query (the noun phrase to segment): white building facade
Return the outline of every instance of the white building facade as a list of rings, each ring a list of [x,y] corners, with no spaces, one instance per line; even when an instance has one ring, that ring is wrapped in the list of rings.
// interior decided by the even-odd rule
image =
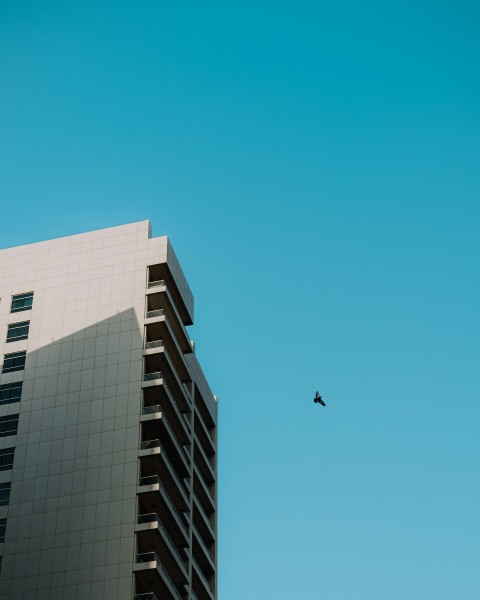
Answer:
[[[146,221],[0,251],[0,492],[0,600],[164,600],[215,600],[217,596],[217,484],[217,403],[197,361],[186,327],[193,323],[193,297],[167,237],[152,238],[150,223]]]

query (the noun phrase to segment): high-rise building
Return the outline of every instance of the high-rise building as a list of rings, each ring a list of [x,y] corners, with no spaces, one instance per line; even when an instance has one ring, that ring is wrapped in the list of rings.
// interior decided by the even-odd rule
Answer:
[[[217,594],[216,497],[216,437],[217,403],[197,361],[186,327],[193,323],[193,297],[167,236],[152,238],[149,221],[0,250],[0,600],[216,600]]]

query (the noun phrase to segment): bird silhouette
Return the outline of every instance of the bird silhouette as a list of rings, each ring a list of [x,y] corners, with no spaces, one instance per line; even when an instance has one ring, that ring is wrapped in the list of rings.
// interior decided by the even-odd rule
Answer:
[[[322,406],[326,406],[325,402],[323,400],[318,391],[316,391],[315,397],[313,401],[315,402],[313,403],[318,403],[322,405]]]

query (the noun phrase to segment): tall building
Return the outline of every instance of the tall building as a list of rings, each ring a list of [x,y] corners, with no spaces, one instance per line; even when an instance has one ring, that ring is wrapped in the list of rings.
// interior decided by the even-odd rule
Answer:
[[[193,296],[167,237],[151,238],[150,222],[146,221],[0,251],[0,350],[2,358],[0,382],[0,600],[216,600],[217,594],[216,497],[216,438],[217,404],[197,360],[186,327],[193,323]]]

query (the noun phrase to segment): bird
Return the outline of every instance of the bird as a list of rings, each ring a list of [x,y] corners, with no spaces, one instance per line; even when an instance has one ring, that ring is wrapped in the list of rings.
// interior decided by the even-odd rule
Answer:
[[[316,391],[315,397],[313,401],[315,402],[313,403],[319,403],[323,406],[326,406],[325,402],[323,400],[318,391]]]

